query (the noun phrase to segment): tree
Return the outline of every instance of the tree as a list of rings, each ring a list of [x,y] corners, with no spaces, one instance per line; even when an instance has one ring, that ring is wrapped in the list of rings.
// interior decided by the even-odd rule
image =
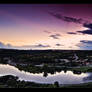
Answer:
[[[48,69],[48,64],[44,64],[43,69],[45,71],[49,70]]]
[[[54,81],[54,85],[57,87],[59,87],[59,84],[57,80],[55,83]]]
[[[46,72],[44,72],[43,76],[46,77],[48,76],[48,73]]]

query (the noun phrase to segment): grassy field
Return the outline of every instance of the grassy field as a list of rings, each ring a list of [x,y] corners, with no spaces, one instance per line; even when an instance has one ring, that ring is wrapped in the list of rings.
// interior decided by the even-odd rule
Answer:
[[[70,68],[69,69],[69,70],[74,71],[75,69],[75,71],[88,72],[92,72],[92,67],[86,66],[82,66],[78,68],[72,68],[74,67]]]

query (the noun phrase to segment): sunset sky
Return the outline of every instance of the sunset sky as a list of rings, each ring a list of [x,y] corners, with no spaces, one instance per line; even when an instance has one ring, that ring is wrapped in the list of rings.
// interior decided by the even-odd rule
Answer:
[[[71,49],[88,50],[92,49],[92,4],[0,4],[0,48],[5,48],[24,49]]]

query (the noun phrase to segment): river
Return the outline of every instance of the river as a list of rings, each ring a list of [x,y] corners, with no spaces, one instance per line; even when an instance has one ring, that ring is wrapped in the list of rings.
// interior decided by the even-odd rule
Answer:
[[[38,73],[40,74],[35,73],[35,74],[23,71],[21,71],[17,68],[13,66],[6,64],[8,65],[0,64],[0,76],[11,75],[19,77],[19,80],[29,81],[38,83],[42,83],[46,84],[49,83],[47,84],[52,84],[56,81],[58,81],[60,85],[61,84],[77,84],[89,82],[92,82],[92,73],[87,73],[75,74],[71,71],[67,71],[66,74],[64,71],[58,72],[56,72],[56,73],[52,75],[53,74],[48,73],[48,76],[46,77],[43,76],[43,73]]]

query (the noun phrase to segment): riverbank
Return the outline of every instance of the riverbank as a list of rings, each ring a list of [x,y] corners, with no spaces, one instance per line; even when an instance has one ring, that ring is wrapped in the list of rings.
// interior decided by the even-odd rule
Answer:
[[[5,75],[7,76],[1,76],[0,79],[0,88],[55,88],[59,87],[59,85],[56,81],[54,84],[42,84],[33,82],[25,81],[22,80],[21,82],[18,77],[10,75]]]
[[[90,82],[88,83],[76,84],[68,85],[60,87],[61,88],[92,88],[92,82]]]
[[[20,71],[16,68],[12,66],[8,65],[1,65],[0,70],[2,70],[1,73],[2,71],[5,72],[8,67],[7,73],[6,71],[7,74],[11,74],[15,75],[21,79],[22,77],[23,79],[23,80],[19,80],[17,81],[12,77],[10,76],[9,80],[6,80],[7,78],[6,76],[6,79],[5,78],[0,80],[0,88],[56,88],[58,87],[54,85],[59,85],[58,89],[59,88],[63,88],[66,87],[66,88],[74,86],[72,87],[76,87],[77,85],[79,85],[78,87],[80,87],[80,82],[81,83],[84,83],[81,81],[79,81],[79,84],[76,84],[76,86],[74,82],[74,84],[72,83],[73,81],[78,83],[78,80],[76,82],[75,79],[79,78],[76,76],[78,76],[83,79],[79,79],[81,80],[88,77],[89,78],[92,76],[87,77],[89,76],[86,76],[86,73],[83,78],[82,72],[81,74],[78,74],[80,72],[74,72],[77,73],[77,74],[74,78],[74,74],[75,75],[73,71],[71,72],[72,71],[68,71],[64,73],[64,71],[56,73],[54,75],[49,73],[45,71],[46,72],[45,76],[43,72],[42,75],[35,73],[37,74],[36,75],[33,73],[29,73],[22,71],[24,70]],[[44,80],[44,83],[40,83],[39,81],[39,83],[36,81],[34,80],[38,79],[36,78],[40,79],[41,82],[43,82]],[[48,83],[49,84],[45,83],[45,79],[47,83],[47,81],[47,80],[51,80],[54,82],[52,83],[53,82],[49,83],[48,81]],[[72,80],[70,80],[71,82],[70,81],[70,85],[69,82],[68,75],[69,77],[70,75]],[[57,82],[57,84],[53,84],[56,80]],[[37,72],[37,70],[32,70],[31,72],[35,71],[36,72]],[[30,78],[32,78],[33,81],[34,79],[33,83]],[[81,84],[81,86],[86,86],[83,84]],[[4,82],[5,81],[4,85],[3,83],[2,85],[2,81]],[[24,78],[27,78],[27,81],[26,79],[24,80]],[[92,84],[90,84],[90,86],[91,88],[92,86],[91,86]],[[36,76],[40,75],[39,77]],[[54,72],[56,72],[55,69]],[[42,72],[40,71],[38,71],[38,72]],[[66,83],[63,82],[66,81]],[[46,67],[45,69],[47,70]],[[49,77],[52,76],[51,78]],[[20,76],[21,74],[21,78]],[[55,76],[56,74],[56,78]],[[60,81],[59,79],[60,77]],[[65,81],[64,79],[65,77]],[[1,74],[2,76],[2,73]]]
[[[78,71],[86,73],[87,72],[92,72],[92,67],[86,66],[83,66],[79,67],[72,67],[67,69],[73,71]]]
[[[53,73],[63,71],[67,72],[68,71],[76,71],[76,73],[81,73],[92,72],[92,67],[86,66],[73,67],[69,67],[63,66],[65,67],[61,66],[62,67],[54,66],[50,66],[50,67],[46,64],[41,67],[29,65],[25,66],[20,65],[14,66],[16,67],[20,70],[23,70],[27,72],[34,73],[40,73],[45,72],[53,74]]]
[[[33,82],[23,81],[18,80],[18,77],[9,75],[4,76],[0,77],[0,88],[92,88],[92,82],[87,83],[75,84],[69,84],[65,85],[63,84],[59,84],[56,80],[56,82],[53,83],[55,84],[42,84]]]

